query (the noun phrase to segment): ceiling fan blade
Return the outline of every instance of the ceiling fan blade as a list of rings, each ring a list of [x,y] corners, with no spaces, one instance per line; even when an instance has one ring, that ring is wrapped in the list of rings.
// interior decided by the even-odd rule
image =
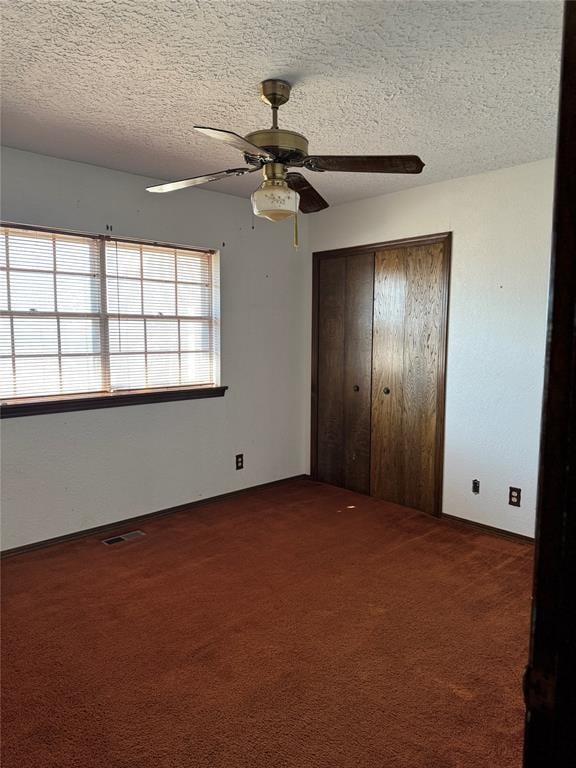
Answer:
[[[259,170],[257,167],[251,168],[246,167],[226,170],[191,178],[148,187],[147,191],[155,193],[163,193],[170,192],[193,186],[200,185],[231,176],[239,176]]]
[[[304,161],[304,167],[313,171],[335,171],[365,173],[409,173],[416,174],[422,171],[424,164],[418,156],[412,155],[370,156],[345,156],[323,155],[321,156],[308,156]]]
[[[269,152],[249,142],[241,136],[233,132],[213,128],[198,126],[194,126],[194,130],[203,134],[211,138],[225,143],[244,153],[255,157],[259,157],[271,162],[274,158]]]
[[[330,206],[324,199],[303,175],[297,172],[289,172],[286,176],[287,183],[290,188],[299,193],[300,197],[299,208],[301,212],[305,214],[317,212]]]

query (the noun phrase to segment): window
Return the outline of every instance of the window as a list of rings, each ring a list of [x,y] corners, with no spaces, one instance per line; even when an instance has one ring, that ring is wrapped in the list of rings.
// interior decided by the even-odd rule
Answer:
[[[6,226],[0,228],[0,398],[7,403],[44,399],[56,400],[70,397],[153,392],[169,389],[212,388],[219,386],[219,362],[218,259],[213,252],[91,236],[65,234]]]

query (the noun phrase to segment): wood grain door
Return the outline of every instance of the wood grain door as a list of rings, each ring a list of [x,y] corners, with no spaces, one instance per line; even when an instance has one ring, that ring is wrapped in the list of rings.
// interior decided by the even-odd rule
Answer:
[[[378,497],[432,514],[440,515],[442,472],[444,402],[444,376],[449,264],[448,241],[382,248],[375,253],[372,379],[371,456],[371,494]]]
[[[317,269],[317,300],[316,304],[317,344],[316,397],[317,401],[316,458],[315,477],[319,480],[366,493],[370,491],[370,459],[373,291],[374,283],[374,253],[360,253],[320,259]]]

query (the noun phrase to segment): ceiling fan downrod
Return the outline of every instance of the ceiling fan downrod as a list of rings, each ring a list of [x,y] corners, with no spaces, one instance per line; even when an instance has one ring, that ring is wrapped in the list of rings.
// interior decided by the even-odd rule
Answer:
[[[290,99],[291,86],[288,82],[276,79],[269,79],[261,82],[259,87],[261,99],[271,107],[272,111],[272,130],[278,130],[278,111],[279,107],[286,103]]]

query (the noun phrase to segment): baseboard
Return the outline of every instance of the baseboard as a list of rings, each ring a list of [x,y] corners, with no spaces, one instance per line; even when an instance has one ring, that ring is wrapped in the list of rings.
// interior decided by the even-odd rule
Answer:
[[[502,529],[492,526],[474,521],[472,521],[447,514],[442,514],[440,519],[445,519],[488,533],[502,537],[533,544],[534,542],[534,538]]]
[[[255,490],[259,490],[292,482],[296,480],[309,479],[309,475],[301,474],[257,485],[230,492],[178,505],[161,510],[137,516],[75,532],[5,550],[0,553],[2,559],[23,553],[52,546],[69,541],[92,536],[115,532],[120,528],[133,527],[141,523],[178,512],[193,510],[201,506],[249,493]]]

